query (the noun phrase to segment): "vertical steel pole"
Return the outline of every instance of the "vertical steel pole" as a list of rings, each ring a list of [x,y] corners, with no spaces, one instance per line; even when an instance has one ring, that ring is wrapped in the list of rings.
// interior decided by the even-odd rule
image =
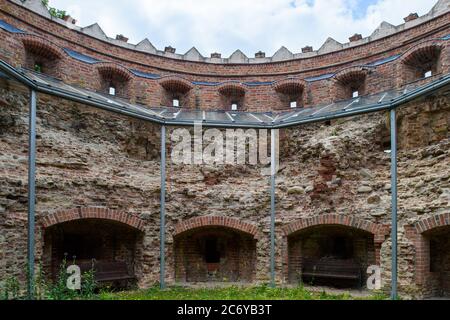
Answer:
[[[390,112],[391,141],[391,178],[392,216],[391,214],[392,222],[392,231],[391,235],[392,243],[392,253],[391,251],[392,259],[392,272],[391,295],[391,299],[396,301],[397,297],[397,253],[398,246],[397,223],[397,131],[396,114],[396,110],[392,109]]]
[[[30,91],[29,121],[29,147],[28,154],[29,159],[28,162],[28,248],[27,252],[28,268],[28,282],[27,291],[29,299],[34,299],[34,272],[35,250],[35,207],[36,199],[35,188],[36,166],[36,112],[37,107],[36,92],[33,90]]]
[[[160,288],[163,289],[166,287],[165,282],[165,232],[165,212],[166,190],[166,128],[163,124],[161,127],[161,188],[160,211]]]
[[[276,154],[276,143],[275,134],[276,130],[272,129],[271,132],[271,186],[270,190],[271,196],[271,211],[270,234],[271,238],[270,243],[270,264],[271,282],[271,286],[275,288],[275,184],[276,164],[275,160]]]

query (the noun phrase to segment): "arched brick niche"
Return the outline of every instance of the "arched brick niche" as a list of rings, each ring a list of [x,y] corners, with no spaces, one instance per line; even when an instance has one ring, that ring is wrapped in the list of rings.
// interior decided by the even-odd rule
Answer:
[[[307,274],[308,264],[322,264],[335,265],[338,274],[345,268],[359,269],[361,278],[358,283],[362,285],[367,265],[380,265],[380,256],[381,246],[389,234],[390,226],[378,224],[366,220],[340,215],[322,215],[311,218],[300,219],[283,227],[283,259],[285,278],[290,282],[308,281],[302,273]],[[355,285],[355,281],[343,281],[337,278],[325,284],[332,285],[339,283],[339,285],[351,286]]]
[[[123,270],[123,264],[128,270],[128,274],[137,275],[142,262],[144,222],[137,217],[123,212],[101,208],[78,208],[70,210],[59,211],[43,217],[40,221],[43,231],[43,253],[42,260],[44,269],[49,276],[55,279],[64,258],[71,262],[73,258],[83,271],[90,269],[93,261],[100,268]]]
[[[443,213],[445,214],[435,215],[421,220],[413,224],[405,226],[406,235],[413,243],[415,250],[415,277],[416,283],[422,290],[424,296],[450,296],[450,213]]]
[[[280,109],[300,108],[305,106],[305,92],[307,87],[307,83],[302,79],[290,78],[275,82],[273,88],[277,94],[281,104]]]
[[[219,107],[223,110],[233,110],[232,105],[235,105],[235,111],[242,111],[246,109],[245,102],[246,88],[242,84],[234,82],[228,82],[220,85],[217,89],[220,95],[220,102]]]
[[[249,223],[243,222],[235,218],[206,216],[193,218],[176,225],[174,233],[174,257],[175,281],[179,283],[200,282],[250,282],[254,280],[256,273],[256,245],[259,234],[257,227]]]
[[[132,84],[134,77],[132,73],[127,69],[117,64],[113,63],[100,63],[95,66],[98,73],[99,79],[99,83],[98,90],[103,93],[112,95],[124,98],[133,100]]]
[[[400,85],[402,85],[428,77],[437,75],[443,73],[443,61],[442,56],[443,44],[436,41],[429,41],[416,45],[406,52],[405,52],[398,63],[399,71],[398,76],[400,80]]]
[[[367,80],[368,74],[372,71],[366,67],[349,67],[351,68],[346,68],[338,72],[334,77],[334,81],[333,90],[334,92],[332,96],[337,100],[345,100],[354,97],[362,96],[366,95],[367,91]]]
[[[189,81],[181,77],[177,76],[167,76],[159,80],[159,83],[162,90],[161,93],[161,105],[168,107],[183,107],[188,108],[194,106],[194,94],[192,94],[194,87]],[[175,101],[178,101],[176,106]]]
[[[24,67],[33,71],[46,74],[55,77],[60,78],[62,73],[61,67],[61,62],[66,55],[64,51],[60,47],[37,35],[25,34],[19,36],[24,48],[24,55],[22,63]]]

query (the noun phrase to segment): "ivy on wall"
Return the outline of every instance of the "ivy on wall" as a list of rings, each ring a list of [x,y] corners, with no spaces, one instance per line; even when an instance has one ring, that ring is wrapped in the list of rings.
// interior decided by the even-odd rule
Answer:
[[[66,11],[57,9],[49,6],[49,0],[41,0],[43,5],[47,8],[51,16],[57,18],[63,19],[67,16],[67,12]]]

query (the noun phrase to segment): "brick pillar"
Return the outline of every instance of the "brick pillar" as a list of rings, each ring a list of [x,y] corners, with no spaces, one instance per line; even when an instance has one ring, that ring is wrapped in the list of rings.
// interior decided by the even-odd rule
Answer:
[[[406,236],[412,241],[415,248],[415,274],[416,284],[423,287],[426,283],[427,279],[430,275],[429,269],[430,261],[430,249],[429,240],[425,237],[417,232],[415,228],[411,226],[406,226],[405,228]]]

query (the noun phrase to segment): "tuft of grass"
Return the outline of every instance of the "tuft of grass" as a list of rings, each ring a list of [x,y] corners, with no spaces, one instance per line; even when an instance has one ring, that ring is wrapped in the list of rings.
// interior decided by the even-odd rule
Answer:
[[[142,290],[112,293],[108,292],[100,293],[96,298],[100,300],[363,300],[382,300],[388,297],[378,294],[363,298],[356,298],[347,293],[341,294],[331,294],[324,292],[313,292],[308,290],[301,286],[293,288],[273,288],[267,285],[262,286],[244,287],[233,286],[225,288],[198,288],[172,287],[165,290],[161,290],[156,286],[146,290]]]

